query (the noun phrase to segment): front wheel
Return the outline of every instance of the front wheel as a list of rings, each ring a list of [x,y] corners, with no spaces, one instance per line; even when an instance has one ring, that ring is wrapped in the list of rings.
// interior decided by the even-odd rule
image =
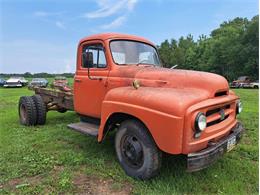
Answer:
[[[143,179],[149,179],[157,175],[159,171],[161,164],[162,153],[157,147],[153,139],[149,133],[147,129],[141,122],[134,120],[127,120],[122,123],[119,128],[116,134],[115,141],[115,146],[116,152],[119,162],[126,173],[128,175],[134,178]]]

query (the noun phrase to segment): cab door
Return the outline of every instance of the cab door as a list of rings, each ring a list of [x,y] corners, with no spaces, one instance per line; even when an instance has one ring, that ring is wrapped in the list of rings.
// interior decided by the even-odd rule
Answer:
[[[79,46],[78,51],[77,69],[76,74],[74,78],[74,108],[76,112],[83,115],[88,116],[99,118],[101,117],[101,110],[102,102],[104,98],[107,91],[107,79],[109,72],[109,67],[107,63],[105,50],[103,42],[99,41],[89,41],[84,43]],[[89,67],[85,66],[83,62],[83,58],[85,53],[91,54],[93,58],[93,64]]]

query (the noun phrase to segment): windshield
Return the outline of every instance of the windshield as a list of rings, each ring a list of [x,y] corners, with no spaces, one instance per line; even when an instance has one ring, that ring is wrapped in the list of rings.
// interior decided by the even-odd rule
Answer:
[[[66,78],[64,77],[55,77],[55,80],[66,80]]]
[[[32,81],[45,81],[45,79],[39,78],[36,78],[32,79]]]
[[[124,40],[115,40],[110,42],[110,47],[113,59],[115,63],[120,65],[135,64],[149,64],[153,65],[160,66],[160,64],[156,49],[150,45],[141,42]]]
[[[246,76],[242,76],[237,79],[239,80],[243,80],[241,81],[246,80],[249,78]]]

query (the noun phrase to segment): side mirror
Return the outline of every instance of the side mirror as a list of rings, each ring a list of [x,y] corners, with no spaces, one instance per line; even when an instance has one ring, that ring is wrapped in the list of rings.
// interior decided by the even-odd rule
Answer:
[[[93,53],[91,52],[83,52],[82,56],[82,60],[83,64],[82,64],[84,68],[92,68],[93,66]]]

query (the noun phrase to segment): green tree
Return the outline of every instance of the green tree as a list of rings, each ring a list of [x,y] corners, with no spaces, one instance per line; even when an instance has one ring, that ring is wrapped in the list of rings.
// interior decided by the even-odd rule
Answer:
[[[259,17],[258,15],[249,20],[246,18],[240,18],[238,17],[232,20],[223,22],[218,28],[212,31],[209,37],[201,35],[197,41],[194,41],[192,35],[189,35],[185,37],[180,37],[178,41],[174,39],[164,41],[158,48],[161,59],[165,67],[170,67],[178,63],[178,68],[184,69],[201,70],[216,73],[224,76],[229,80],[235,79],[239,76],[246,75],[251,77],[254,79],[258,79],[259,62],[258,58],[259,52]]]

